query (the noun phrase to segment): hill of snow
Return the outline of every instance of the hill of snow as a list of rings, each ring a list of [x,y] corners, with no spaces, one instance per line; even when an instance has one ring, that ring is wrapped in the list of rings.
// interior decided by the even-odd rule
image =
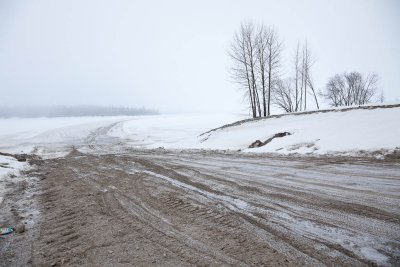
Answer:
[[[200,148],[238,150],[250,152],[275,152],[287,154],[294,153],[305,154],[312,153],[316,154],[337,153],[345,153],[349,154],[361,152],[369,152],[383,150],[391,151],[396,148],[400,149],[400,104],[390,106],[375,106],[324,111],[289,114],[256,120],[247,120],[222,127],[202,134],[199,138]],[[260,147],[248,148],[256,140],[263,142],[269,139],[268,143]],[[286,136],[273,138],[277,133]]]

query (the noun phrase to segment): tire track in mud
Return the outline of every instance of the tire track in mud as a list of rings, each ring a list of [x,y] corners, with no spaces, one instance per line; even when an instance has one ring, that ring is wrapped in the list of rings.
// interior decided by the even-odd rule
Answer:
[[[394,214],[384,210],[369,206],[357,203],[351,203],[344,201],[336,200],[333,202],[329,197],[322,195],[316,196],[290,187],[276,186],[269,184],[264,184],[254,181],[250,183],[236,182],[232,180],[220,178],[218,174],[210,175],[210,171],[196,170],[189,166],[166,164],[166,168],[172,168],[179,174],[183,175],[184,173],[189,174],[193,178],[211,181],[217,181],[221,185],[233,188],[235,192],[243,192],[248,193],[250,192],[256,195],[265,195],[263,196],[275,200],[273,202],[280,202],[301,203],[303,206],[323,208],[329,208],[330,210],[341,211],[346,210],[347,213],[360,216],[365,216],[376,219],[380,219],[399,224],[400,222],[400,214]],[[309,183],[314,184],[322,185],[321,183]],[[223,174],[229,174],[229,170]],[[337,188],[346,189],[343,187],[339,187]],[[240,181],[240,178],[236,179]]]
[[[139,232],[144,236],[148,236],[152,242],[156,242],[167,250],[173,253],[191,264],[198,264],[201,257],[202,261],[201,265],[205,264],[206,265],[220,263],[245,266],[245,264],[215,251],[210,251],[206,245],[183,234],[174,227],[163,220],[163,218],[155,216],[147,211],[144,211],[142,207],[136,204],[130,199],[118,193],[106,193],[104,197],[105,204],[112,215],[124,221],[128,222],[132,221],[132,215],[135,219],[135,222],[141,221],[140,227],[136,222],[135,227],[135,231]]]
[[[216,251],[222,251],[226,254],[239,259],[251,265],[262,265],[273,262],[275,264],[294,265],[284,258],[280,261],[276,259],[277,250],[271,248],[264,242],[257,241],[253,238],[248,237],[253,235],[246,229],[242,227],[243,223],[242,218],[220,203],[215,208],[215,201],[210,201],[205,197],[202,202],[198,200],[199,195],[195,194],[191,195],[187,190],[183,196],[181,191],[169,192],[170,189],[175,190],[175,188],[168,187],[163,190],[163,194],[157,197],[157,203],[152,203],[158,206],[156,210],[169,210],[168,218],[175,225],[190,225],[190,229],[180,229],[198,240],[204,239],[204,235],[214,240],[205,240],[210,248]],[[160,183],[151,176],[151,173],[144,173],[151,179],[151,183],[153,183],[159,187]],[[147,205],[152,201],[146,197],[147,193],[141,194],[141,198]],[[170,193],[165,195],[165,189]],[[242,266],[247,264],[241,263]]]
[[[85,265],[152,265],[159,264],[167,266],[216,265],[264,266],[271,265],[294,266],[298,265],[319,266],[327,265],[352,266],[369,266],[377,263],[362,256],[357,243],[345,245],[332,239],[336,234],[339,239],[348,234],[370,239],[378,244],[366,243],[388,258],[387,264],[395,265],[399,260],[400,245],[395,231],[387,227],[399,228],[398,213],[389,214],[374,208],[367,210],[371,203],[359,206],[346,202],[339,202],[328,195],[324,197],[291,186],[286,188],[278,183],[251,182],[251,174],[240,168],[240,158],[235,158],[235,173],[230,172],[229,164],[221,169],[202,166],[200,159],[209,167],[217,156],[229,163],[229,157],[216,155],[208,157],[194,153],[187,155],[177,152],[159,153],[154,151],[118,154],[106,154],[102,152],[97,154],[83,154],[75,150],[65,158],[49,159],[39,172],[47,173],[41,197],[43,217],[38,241],[34,246],[34,265],[54,264]],[[243,161],[257,163],[257,159],[244,158]],[[392,234],[391,239],[380,240],[378,234],[385,238]],[[351,222],[353,218],[360,219],[358,229],[355,221]],[[380,244],[385,244],[390,247],[383,249]],[[259,169],[268,171],[268,165]],[[367,228],[366,236],[361,232]],[[309,163],[309,169],[316,168]],[[320,236],[327,233],[326,239]]]
[[[85,139],[84,142],[87,147],[91,150],[101,150],[105,148],[105,145],[108,145],[118,139],[107,135],[108,132],[113,128],[122,123],[124,123],[124,121],[120,121],[118,122],[112,123],[106,126],[100,127],[91,132]]]
[[[186,259],[187,257],[191,264],[198,264],[198,259],[195,261],[190,261],[193,257],[193,253],[198,253],[203,262],[200,265],[214,263],[245,266],[248,264],[239,261],[224,253],[219,253],[220,248],[207,245],[200,241],[201,236],[194,238],[189,233],[185,233],[176,229],[175,225],[165,220],[165,217],[158,212],[165,209],[165,203],[171,203],[171,201],[158,201],[166,199],[161,197],[157,202],[164,204],[156,210],[150,206],[154,200],[147,197],[148,192],[142,193],[147,189],[137,180],[133,181],[135,188],[140,188],[140,190],[134,190],[134,195],[130,194],[131,198],[123,194],[117,188],[113,186],[106,188],[100,189],[102,187],[92,180],[91,183],[96,183],[96,187],[104,192],[104,202],[107,206],[111,203],[115,202],[109,210],[118,218],[125,218],[129,214],[145,224],[139,231],[147,231],[146,236],[154,237],[154,233],[158,233],[155,237],[158,243],[162,242],[164,236],[172,240],[166,241],[165,247]],[[186,216],[195,216],[202,219],[208,223],[204,225],[210,226],[210,220],[223,228],[233,228],[238,225],[234,220],[226,220],[226,214],[221,215],[210,209],[198,204],[194,207],[189,201],[182,206],[178,205],[171,205],[177,210],[186,213]],[[182,245],[193,250],[188,252],[182,250]],[[212,236],[222,239],[224,235],[230,233],[220,234]],[[247,251],[246,256],[251,258],[252,255],[251,251]],[[210,256],[216,261],[204,261]],[[118,215],[114,213],[122,208],[123,212],[118,212]],[[243,247],[238,247],[238,251],[244,251]],[[179,245],[176,249],[174,246],[175,243]],[[232,235],[237,239],[237,232],[236,235]],[[166,236],[162,233],[169,233]],[[217,220],[212,221],[213,217]]]
[[[357,264],[373,264],[374,260],[368,260],[364,257],[363,248],[358,248],[357,245],[339,245],[320,236],[313,236],[312,232],[306,229],[300,231],[307,231],[297,233],[292,231],[290,225],[293,224],[310,221],[313,228],[317,231],[334,231],[340,236],[344,234],[358,236],[362,239],[366,238],[369,240],[367,246],[373,245],[374,239],[382,245],[377,246],[381,253],[390,257],[395,257],[391,261],[396,263],[399,259],[399,243],[397,239],[399,226],[399,213],[389,214],[388,212],[364,205],[359,205],[331,199],[313,195],[309,193],[298,191],[286,190],[290,197],[289,199],[292,205],[296,198],[311,199],[306,203],[309,205],[300,204],[301,206],[306,207],[310,210],[319,211],[320,215],[316,216],[314,211],[305,214],[299,213],[287,204],[288,199],[282,198],[277,193],[273,201],[267,200],[267,202],[284,202],[281,211],[290,215],[286,209],[292,210],[292,214],[288,225],[281,219],[275,222],[280,227],[274,227],[270,230],[271,222],[269,217],[265,222],[264,227],[268,226],[266,231],[275,232],[283,239],[288,239],[281,233],[288,232],[292,232],[292,235],[288,243],[294,244],[298,243],[296,248],[307,253],[305,248],[310,241],[331,248],[332,253],[343,253],[349,257],[346,264],[342,261],[342,265],[348,265],[350,260],[351,265]],[[202,179],[205,181],[215,178],[208,176],[201,176],[199,171],[194,171],[196,179],[192,179],[192,185]],[[378,241],[383,233],[390,240],[384,241]],[[311,253],[315,257],[319,253],[315,251]],[[347,225],[345,223],[355,219],[355,221]],[[300,242],[297,242],[293,238],[304,240]],[[180,170],[181,174],[186,172],[186,170]],[[260,191],[258,190],[252,190],[256,194]],[[351,263],[352,259],[357,259],[356,262]],[[186,173],[191,173],[189,163],[189,169]],[[260,186],[263,187],[269,188],[269,185]],[[337,215],[330,216],[330,212]],[[235,194],[241,191],[234,190]],[[356,217],[348,215],[353,213]],[[166,162],[171,162],[166,157]],[[367,222],[365,218],[371,218]],[[364,234],[365,231],[372,234]],[[334,217],[341,217],[344,219],[340,219]],[[167,164],[169,169],[172,166]],[[238,176],[237,180],[242,180]],[[381,251],[384,247],[385,252]],[[178,166],[182,169],[182,165]],[[390,179],[398,179],[399,177]],[[355,248],[358,252],[354,252]],[[372,252],[376,251],[372,248]],[[307,235],[303,238],[302,235]]]
[[[168,164],[163,163],[164,166],[175,169],[179,173],[187,173],[191,172],[193,178],[199,177],[211,181],[217,181],[216,186],[226,185],[237,189],[236,193],[252,191],[261,195],[260,189],[263,189],[262,194],[280,200],[284,200],[294,202],[301,202],[305,205],[308,204],[312,206],[328,207],[331,209],[344,210],[348,213],[362,216],[366,216],[378,219],[390,220],[395,223],[400,223],[400,215],[392,211],[398,211],[398,205],[391,205],[394,198],[400,199],[399,193],[392,193],[388,194],[382,190],[376,190],[374,191],[341,186],[337,182],[328,184],[321,182],[316,182],[312,179],[300,178],[296,177],[296,173],[298,166],[281,166],[281,172],[274,172],[266,174],[261,174],[261,176],[268,176],[272,179],[271,183],[260,183],[260,173],[248,173],[248,177],[258,178],[253,180],[244,179],[244,173],[235,171],[236,167],[231,163],[231,168],[218,169],[210,165],[192,164],[188,163],[182,164],[180,159],[173,160],[168,160]],[[314,167],[312,172],[306,171],[310,178],[313,176],[325,176],[338,175],[338,171],[317,168],[320,163]],[[393,179],[379,173],[379,177],[373,178],[383,184]],[[350,180],[354,175],[354,173],[341,173]],[[334,196],[330,190],[340,191],[341,195]],[[360,177],[375,177],[361,172]],[[369,199],[364,199],[358,200],[355,195],[365,198],[367,195]],[[399,185],[392,183],[394,189]],[[396,177],[396,173],[391,173],[392,177]],[[325,190],[320,194],[318,189]],[[306,188],[311,186],[314,191]],[[264,167],[269,170],[269,164]],[[308,166],[311,162],[305,162]],[[346,195],[351,196],[346,199]]]
[[[198,199],[199,195],[213,202],[218,202],[219,205],[235,215],[235,222],[241,221],[241,223],[236,223],[235,232],[236,236],[241,226],[246,225],[246,236],[253,235],[252,232],[258,233],[257,238],[263,242],[256,247],[262,247],[266,244],[274,244],[274,247],[283,254],[290,254],[295,257],[297,262],[304,262],[301,264],[313,265],[313,266],[321,264],[314,260],[314,258],[325,263],[332,259],[323,254],[321,254],[309,248],[309,237],[291,236],[286,233],[291,230],[283,226],[273,227],[267,221],[271,219],[263,217],[262,214],[267,212],[271,209],[262,205],[248,202],[244,202],[244,207],[236,205],[235,200],[241,201],[240,199],[227,196],[223,192],[208,188],[208,186],[201,184],[201,189],[193,186],[200,184],[197,182],[190,181],[190,178],[176,173],[170,169],[166,170],[159,166],[155,165],[151,166],[150,162],[144,162],[143,160],[137,159],[140,164],[146,166],[143,172],[157,178],[165,180],[177,187],[186,189],[186,194],[189,191],[195,192]],[[335,246],[335,251],[342,256],[336,263],[342,265],[349,265],[356,266],[368,262],[353,253],[339,246]],[[171,176],[167,177],[153,172],[146,171],[150,169],[154,172],[154,169]],[[190,210],[192,215],[197,216],[209,213],[208,211],[198,213]],[[255,256],[250,252],[258,249],[254,248],[248,250],[246,254],[249,257]],[[182,205],[178,205],[178,209],[186,208],[189,204],[186,203]],[[326,247],[334,248],[330,244],[325,242]],[[255,243],[254,238],[250,242]],[[168,177],[175,177],[174,180]],[[279,242],[274,241],[279,238]],[[208,215],[207,221],[210,222]],[[184,203],[180,201],[178,204]],[[189,183],[187,186],[185,182]]]
[[[168,175],[175,176],[175,178],[179,175],[179,183],[182,183],[182,178],[184,182],[190,181],[190,179],[181,175],[174,174],[174,172],[170,170],[163,170],[159,166],[155,165],[151,165],[149,162],[138,159],[136,159],[135,164],[139,163],[139,165],[145,165],[145,170],[142,172],[151,176],[156,176],[152,178],[169,179],[162,176],[147,170],[155,171],[157,169],[163,173]],[[189,186],[183,186],[186,190],[189,187],[191,191],[195,191],[197,194],[200,193],[200,195],[206,195],[206,199],[211,197],[208,195],[201,191],[204,190],[208,190],[208,193],[221,195],[224,199],[229,201],[227,202],[232,202],[234,207],[236,205],[234,199],[230,199],[222,193],[211,189],[206,186],[199,183],[194,183],[192,182]],[[235,221],[243,219],[248,223],[255,224],[258,231],[263,230],[273,233],[281,238],[285,237],[280,233],[276,231],[265,225],[259,224],[261,223],[256,220],[261,218],[255,218],[244,213],[239,212],[239,216],[236,216]],[[195,212],[200,208],[196,208],[194,209],[190,209],[191,216],[196,216],[196,217],[207,214],[205,219],[209,219],[212,215],[212,211],[208,210],[198,212],[200,213]],[[291,249],[290,254],[303,254],[299,251],[305,251],[301,246],[305,244],[300,244],[297,249]],[[186,203],[182,205],[184,206],[179,205],[175,208],[178,210],[183,210],[191,205],[190,203]],[[306,254],[298,256],[298,260],[302,258],[307,258]],[[193,185],[199,186],[203,189],[194,188],[193,189]],[[215,196],[210,198],[215,202]],[[252,253],[247,252],[247,256],[250,256]],[[217,200],[221,200],[221,198],[216,196]],[[238,212],[236,208],[234,208],[235,212]],[[231,208],[228,208],[229,211],[232,211]],[[270,238],[267,242],[271,242]],[[352,262],[352,266],[356,263]],[[225,206],[224,203],[219,203]],[[313,265],[317,264],[315,261]],[[183,202],[177,202],[178,204]],[[266,240],[263,240],[265,244]],[[182,186],[177,186],[182,188]],[[349,263],[349,260],[346,261]],[[354,256],[353,254],[350,255]],[[288,244],[285,245],[288,246]]]
[[[112,217],[113,224],[117,221],[150,242],[152,247],[161,247],[163,251],[168,251],[168,255],[179,259],[180,265],[213,265],[222,263],[232,265],[247,265],[215,251],[208,250],[206,246],[197,241],[184,236],[170,225],[160,223],[158,217],[144,209],[137,201],[141,199],[132,199],[117,191],[114,186],[108,186],[92,177],[84,175],[79,182],[83,182],[80,186],[92,194],[98,194],[102,200],[96,203],[101,205],[100,210],[107,215],[110,221]],[[77,210],[78,206],[72,205],[74,200],[63,198],[61,190],[50,189],[44,192],[41,196],[44,210],[54,210],[49,217],[44,216],[40,238],[40,250],[47,253],[37,253],[35,263],[39,265],[51,261],[53,265],[61,265],[65,263],[74,265],[81,262],[73,261],[71,253],[66,253],[66,248],[75,248],[75,253],[82,255],[92,263],[99,263],[91,253],[94,249],[111,247],[108,245],[90,245],[90,239],[86,234],[76,233],[75,223],[82,220],[70,209]],[[71,169],[69,164],[56,171],[65,173],[62,176],[76,177],[82,174],[91,174],[90,169],[99,167],[90,165],[94,162],[90,162],[77,171],[75,164]],[[79,155],[79,152],[75,152],[76,162],[82,162],[83,156]],[[48,188],[53,188],[55,184],[51,183]],[[79,228],[83,228],[81,224],[77,224]],[[53,230],[45,230],[51,226]],[[76,244],[84,244],[83,247]]]

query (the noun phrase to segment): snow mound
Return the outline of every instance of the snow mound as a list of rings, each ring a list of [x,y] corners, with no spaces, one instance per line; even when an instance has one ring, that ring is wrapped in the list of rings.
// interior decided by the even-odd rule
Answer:
[[[387,106],[353,109],[349,109],[291,114],[256,120],[248,120],[219,128],[205,133],[199,136],[200,147],[207,149],[222,149],[239,150],[249,152],[264,152],[269,153],[274,152],[286,154],[298,153],[303,154],[316,154],[339,153],[352,154],[362,152],[400,149],[400,106]],[[265,145],[255,146],[248,148],[258,140],[262,143],[269,140]],[[272,138],[277,134],[286,132],[291,133],[279,138]]]
[[[26,162],[20,162],[16,159],[12,157],[0,155],[0,205],[1,205],[4,199],[5,191],[5,186],[6,178],[10,176],[16,175],[20,172],[19,171],[25,168],[26,168],[27,164]]]

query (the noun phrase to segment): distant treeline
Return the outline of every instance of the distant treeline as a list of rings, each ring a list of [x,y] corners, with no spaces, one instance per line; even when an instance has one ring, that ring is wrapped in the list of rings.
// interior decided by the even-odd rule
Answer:
[[[149,109],[143,107],[141,108],[122,107],[108,106],[91,106],[81,105],[79,106],[0,106],[0,117],[4,118],[15,117],[23,117],[27,118],[40,117],[68,117],[91,116],[118,116],[123,115],[127,116],[144,115],[155,115],[160,113],[157,110]]]

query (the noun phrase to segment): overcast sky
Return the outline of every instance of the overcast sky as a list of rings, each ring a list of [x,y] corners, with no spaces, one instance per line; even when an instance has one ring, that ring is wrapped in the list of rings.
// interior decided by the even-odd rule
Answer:
[[[153,1],[115,0],[111,1],[87,0],[50,0],[36,1],[0,0],[0,105],[8,104],[88,104],[142,106],[158,109],[162,112],[189,111],[244,111],[247,105],[240,100],[242,94],[231,80],[228,72],[230,60],[227,54],[234,33],[245,19],[264,23],[275,27],[284,43],[283,65],[289,65],[297,43],[306,39],[317,60],[312,69],[317,89],[323,88],[328,78],[344,71],[377,72],[380,77],[380,86],[384,91],[387,100],[400,102],[400,0],[287,1],[213,0],[191,1],[185,0]]]

